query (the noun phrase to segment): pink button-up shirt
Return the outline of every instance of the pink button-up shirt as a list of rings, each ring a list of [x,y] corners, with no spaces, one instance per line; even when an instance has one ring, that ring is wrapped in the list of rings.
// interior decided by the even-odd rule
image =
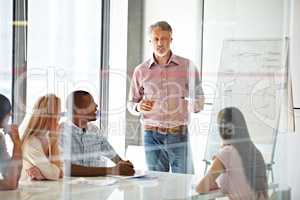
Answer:
[[[158,64],[153,57],[135,68],[132,78],[129,94],[128,108],[131,113],[135,115],[140,115],[140,114],[136,109],[137,104],[143,99],[151,100],[154,101],[153,109],[141,115],[141,121],[145,125],[167,128],[188,124],[188,115],[189,111],[198,112],[201,110],[196,108],[190,109],[190,102],[197,99],[204,98],[198,71],[191,61],[185,58],[172,54],[167,64],[163,65]]]

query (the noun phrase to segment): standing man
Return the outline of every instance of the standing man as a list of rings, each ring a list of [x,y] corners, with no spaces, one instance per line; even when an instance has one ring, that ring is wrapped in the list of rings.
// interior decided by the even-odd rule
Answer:
[[[149,170],[167,172],[171,169],[173,173],[193,173],[193,165],[189,145],[187,124],[188,126],[188,112],[199,112],[203,109],[204,97],[198,72],[190,60],[176,55],[171,51],[170,47],[172,40],[172,28],[166,21],[159,21],[149,27],[150,42],[153,48],[153,57],[135,68],[131,82],[128,105],[128,109],[132,114],[141,116],[141,121],[144,127],[144,142],[147,166]]]

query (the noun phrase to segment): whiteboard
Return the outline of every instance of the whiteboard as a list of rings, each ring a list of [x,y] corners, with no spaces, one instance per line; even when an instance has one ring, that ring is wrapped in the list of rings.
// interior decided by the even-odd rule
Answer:
[[[233,106],[239,108],[244,115],[248,128],[250,136],[263,155],[266,163],[272,163],[279,123],[281,106],[283,102],[283,98],[287,98],[286,94],[287,68],[286,62],[287,50],[286,40],[280,39],[252,39],[236,40],[230,39],[224,41],[222,50],[215,97],[212,112],[204,160],[209,161],[216,154],[220,147],[221,139],[219,135],[219,131],[216,123],[218,112],[226,107]]]

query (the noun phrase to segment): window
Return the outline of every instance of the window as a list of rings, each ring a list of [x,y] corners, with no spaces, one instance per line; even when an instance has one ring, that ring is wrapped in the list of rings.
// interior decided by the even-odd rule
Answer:
[[[13,11],[12,4],[12,0],[9,0],[5,1],[1,1],[0,4],[0,19],[1,17],[0,26],[0,44],[1,42],[0,49],[0,81],[1,79],[0,88],[0,93],[4,95],[10,99],[11,101],[12,85],[12,15],[13,17],[12,12]]]
[[[96,102],[99,102],[100,61],[101,41],[101,1],[95,0],[86,1],[76,0],[67,0],[63,1],[57,0],[47,0],[45,1],[33,0],[29,2],[29,12],[28,21],[29,25],[28,34],[28,42],[27,97],[27,111],[30,112],[37,98],[47,93],[54,93],[60,97],[62,101],[62,111],[65,107],[65,100],[67,96],[71,91],[79,89],[86,90],[92,94]]]
[[[1,1],[0,4],[0,45],[0,93],[7,97],[11,102],[12,99],[12,34],[12,24],[13,18],[12,20],[13,15],[12,0],[9,0],[5,1]],[[6,139],[9,153],[11,153],[12,149],[12,143],[8,138],[10,137],[6,135]]]
[[[109,74],[109,95],[108,126],[108,136],[109,140],[119,155],[124,156],[125,152],[126,109],[126,85],[128,81],[127,76],[127,11],[128,7],[127,1],[111,0],[110,3],[110,39],[109,43],[110,47]]]

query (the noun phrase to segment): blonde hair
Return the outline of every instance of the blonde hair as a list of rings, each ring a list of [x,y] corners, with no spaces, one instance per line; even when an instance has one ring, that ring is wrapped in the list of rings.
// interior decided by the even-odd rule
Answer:
[[[61,103],[59,98],[53,94],[49,94],[39,98],[34,107],[32,115],[25,130],[22,141],[22,144],[26,144],[24,143],[32,136],[38,135],[40,133],[49,130],[49,124],[53,118],[59,115],[59,111],[60,109]]]

